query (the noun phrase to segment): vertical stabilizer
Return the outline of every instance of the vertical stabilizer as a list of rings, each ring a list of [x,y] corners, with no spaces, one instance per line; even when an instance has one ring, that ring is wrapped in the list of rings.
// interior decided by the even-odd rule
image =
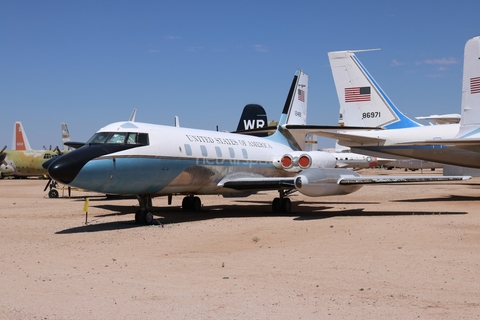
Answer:
[[[25,132],[23,126],[21,122],[17,121],[14,125],[14,130],[13,134],[12,147],[13,150],[32,150],[30,146]]]
[[[306,125],[308,85],[308,76],[302,70],[298,70],[294,77],[278,124],[276,132],[268,138],[278,142],[287,144],[295,150],[304,150],[305,144],[305,134],[297,132],[293,134],[282,127],[287,124],[302,125]]]
[[[372,50],[359,50],[355,51],[345,51],[329,52],[328,54],[334,80],[340,105],[339,124],[341,126],[382,127],[390,129],[395,128],[404,128],[421,126],[420,124],[407,117],[401,112],[397,108],[362,64],[355,55],[355,52],[368,51]]]
[[[477,36],[468,40],[465,46],[464,57],[463,79],[462,90],[462,101],[461,120],[460,122],[462,133],[465,134],[473,129],[480,127],[480,36]]]
[[[236,131],[241,131],[262,128],[268,125],[267,115],[264,109],[261,105],[255,104],[247,104],[244,108],[242,113]],[[252,135],[264,137],[268,135],[268,133],[256,133]]]
[[[297,72],[298,76],[298,80],[296,86],[296,88],[293,93],[293,99],[291,99],[290,104],[289,110],[286,122],[286,124],[299,125],[306,125],[307,115],[307,109],[308,87],[308,76],[301,70]]]
[[[66,124],[67,123],[61,123],[62,133],[63,150],[67,150],[68,148],[69,147],[65,146],[65,143],[70,141],[70,136],[68,128]]]
[[[306,124],[307,101],[308,87],[308,76],[302,70],[298,70],[295,75],[292,82],[281,116],[279,121],[279,125],[289,124],[302,125]]]

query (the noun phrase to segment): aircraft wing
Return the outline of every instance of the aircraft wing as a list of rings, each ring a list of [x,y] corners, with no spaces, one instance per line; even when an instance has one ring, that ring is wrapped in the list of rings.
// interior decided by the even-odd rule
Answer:
[[[424,146],[439,145],[460,146],[479,146],[480,144],[480,139],[440,139],[436,140],[431,140],[419,141],[409,142],[399,143],[399,145]]]
[[[290,189],[295,189],[294,183],[295,177],[283,177],[273,178],[261,177],[263,178],[257,177],[259,178],[242,178],[226,181],[219,183],[219,186],[236,190],[267,190]]]
[[[340,126],[307,125],[285,125],[284,127],[290,131],[294,131],[298,133],[300,131],[305,134],[311,134],[315,135],[339,140],[352,142],[362,144],[362,143],[375,144],[383,144],[385,140],[378,138],[362,136],[353,134],[343,133],[338,132],[337,130],[363,130],[361,131],[370,130],[384,130],[383,128],[373,127]]]
[[[343,133],[328,131],[324,131],[320,130],[322,131],[314,131],[309,133],[320,136],[334,139],[338,140],[351,142],[361,144],[370,144],[368,145],[376,144],[380,145],[384,143],[385,139],[370,137],[363,136],[352,134]]]
[[[430,120],[437,124],[446,124],[459,123],[461,118],[461,114],[447,114],[443,115],[434,115],[426,116],[416,117],[416,119],[421,120]]]
[[[337,180],[337,184],[342,185],[362,185],[366,184],[407,183],[433,182],[456,181],[468,180],[472,176],[362,176],[346,175],[341,177]],[[273,178],[263,177],[244,177],[221,182],[217,185],[219,186],[236,190],[268,190],[291,189],[296,189],[295,184],[296,177],[277,177]]]
[[[338,180],[338,184],[343,185],[360,184],[399,183],[429,182],[442,181],[456,181],[467,180],[471,178],[471,176],[363,176],[359,177],[351,176],[343,177]]]

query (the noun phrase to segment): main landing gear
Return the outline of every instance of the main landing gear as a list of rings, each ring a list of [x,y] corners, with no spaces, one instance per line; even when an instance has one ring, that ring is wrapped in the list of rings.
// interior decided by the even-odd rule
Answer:
[[[182,209],[185,211],[192,211],[199,212],[201,209],[201,200],[198,196],[194,196],[190,195],[192,196],[187,196],[183,198],[182,203]]]
[[[138,195],[137,198],[139,202],[140,208],[141,209],[137,211],[135,215],[135,222],[138,224],[152,224],[154,218],[152,212],[150,211],[152,206],[152,200],[151,196],[147,195]]]
[[[285,197],[291,192],[283,190],[279,190],[279,197],[274,199],[272,203],[272,211],[275,213],[290,213],[291,211],[291,202],[290,198]]]

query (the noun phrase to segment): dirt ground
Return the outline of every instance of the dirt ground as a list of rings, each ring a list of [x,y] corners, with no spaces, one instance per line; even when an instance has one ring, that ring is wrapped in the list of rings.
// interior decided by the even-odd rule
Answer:
[[[269,206],[276,192],[267,192],[245,198],[224,198],[220,196],[202,196],[203,208],[201,213],[184,213],[180,207],[182,196],[174,197],[172,206],[167,206],[167,198],[154,198],[154,213],[159,225],[139,226],[134,223],[135,199],[107,200],[102,195],[73,191],[72,198],[49,199],[43,190],[46,180],[0,180],[0,319],[366,319],[377,318],[414,319],[480,319],[480,177],[463,182],[410,185],[370,185],[351,195],[311,198],[296,194],[292,196],[293,208],[290,214],[272,214]],[[363,170],[364,175],[393,173],[385,170]],[[87,224],[83,208],[86,195],[90,198]],[[417,175],[421,173],[393,170],[394,174]]]

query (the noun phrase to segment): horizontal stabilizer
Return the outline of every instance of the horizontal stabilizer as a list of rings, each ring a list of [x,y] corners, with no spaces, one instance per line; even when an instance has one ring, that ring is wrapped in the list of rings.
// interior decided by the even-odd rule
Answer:
[[[86,144],[83,142],[76,142],[72,141],[68,141],[64,143],[65,146],[77,149],[81,147]]]

